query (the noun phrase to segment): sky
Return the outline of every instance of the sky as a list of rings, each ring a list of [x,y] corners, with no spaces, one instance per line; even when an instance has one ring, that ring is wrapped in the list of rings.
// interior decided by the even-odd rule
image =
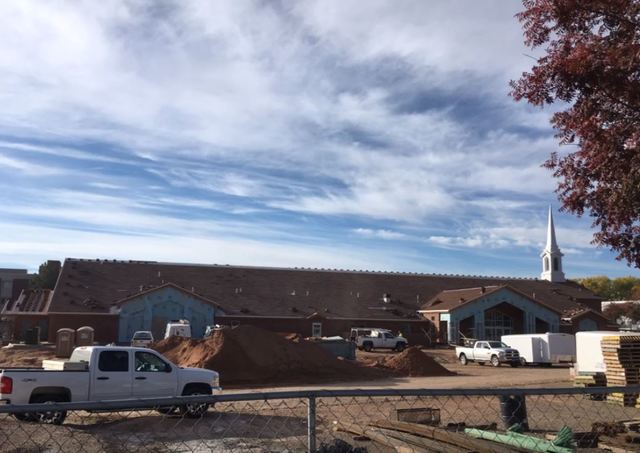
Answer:
[[[541,270],[540,251],[544,247],[548,205],[554,210],[558,242],[564,254],[564,269],[568,277],[640,275],[605,249],[592,246],[591,220],[558,212],[554,178],[541,164],[558,146],[548,120],[553,112],[514,102],[508,95],[510,82],[532,66],[536,53],[524,47],[521,28],[514,16],[522,7],[519,1],[284,1],[25,1],[0,3],[0,267],[36,268],[42,261],[67,257],[503,276],[538,277]]]

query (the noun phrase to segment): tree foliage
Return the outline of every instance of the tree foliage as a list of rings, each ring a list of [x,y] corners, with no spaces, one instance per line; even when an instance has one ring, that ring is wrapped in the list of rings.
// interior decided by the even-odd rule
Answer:
[[[633,323],[640,321],[640,304],[631,302],[616,304],[611,304],[607,305],[603,311],[603,315],[607,317],[611,321],[615,322],[619,321],[621,317],[626,317],[630,319]]]
[[[640,0],[523,0],[525,10],[517,15],[523,26],[526,46],[545,50],[530,72],[524,72],[519,80],[511,82],[513,97],[517,100],[524,99],[537,107],[561,101],[564,109],[556,112],[551,120],[561,144],[577,146],[569,153],[553,153],[545,164],[559,180],[557,190],[563,209],[580,216],[587,212],[593,219],[595,244],[608,246],[631,265],[640,267]]]
[[[632,276],[620,277],[615,279],[611,279],[605,276],[595,276],[581,279],[577,281],[591,291],[601,297],[606,301],[635,300],[640,300],[640,285],[640,278],[630,277]]]
[[[31,282],[31,287],[39,289],[54,289],[60,270],[60,266],[59,262],[52,261],[43,262],[39,267],[38,273]]]

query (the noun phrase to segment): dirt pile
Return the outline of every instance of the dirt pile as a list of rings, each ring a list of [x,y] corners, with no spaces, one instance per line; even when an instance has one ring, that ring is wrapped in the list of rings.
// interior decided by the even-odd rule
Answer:
[[[272,332],[248,325],[244,325],[236,328],[215,331],[211,337],[201,340],[197,340],[174,337],[155,343],[152,347],[180,366],[205,368],[219,371],[222,385],[270,384],[315,383],[346,380],[365,380],[389,377],[389,373],[384,370],[365,367],[358,364],[336,358],[314,343],[302,340],[292,341]]]
[[[391,371],[397,375],[414,377],[427,376],[450,376],[456,374],[448,370],[437,362],[434,358],[421,351],[419,347],[414,346],[407,349],[401,353],[385,359],[378,366]]]
[[[43,359],[55,359],[55,351],[53,346],[32,346],[34,347],[16,346],[18,347],[8,348],[6,347],[0,348],[0,368],[5,367],[41,367]]]

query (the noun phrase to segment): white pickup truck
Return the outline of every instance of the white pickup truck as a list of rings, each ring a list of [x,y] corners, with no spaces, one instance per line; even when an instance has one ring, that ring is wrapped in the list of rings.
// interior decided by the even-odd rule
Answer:
[[[516,367],[520,365],[520,359],[518,351],[499,341],[476,341],[472,347],[462,347],[460,346],[455,348],[456,354],[462,365],[466,365],[470,362],[477,362],[480,366],[489,363],[495,367],[499,366],[503,363],[509,363],[512,367]]]
[[[58,362],[62,371],[40,368],[14,368],[0,370],[0,400],[5,404],[19,405],[58,402],[100,401],[196,395],[211,395],[213,390],[220,390],[218,373],[210,370],[178,367],[157,352],[146,348],[122,347],[109,346],[103,347],[92,346],[75,348],[68,362]],[[52,411],[44,413],[14,413],[17,420],[28,421],[36,420],[44,423],[61,424],[66,416],[64,411]],[[208,410],[208,405],[199,403],[178,408],[160,408],[161,413],[169,413],[178,410],[187,416],[196,417],[202,416]]]
[[[404,350],[408,346],[408,342],[406,338],[399,336],[394,336],[389,330],[381,329],[371,329],[371,332],[367,335],[358,335],[355,340],[358,348],[365,351],[370,351],[374,348],[383,348],[395,350],[399,352]]]

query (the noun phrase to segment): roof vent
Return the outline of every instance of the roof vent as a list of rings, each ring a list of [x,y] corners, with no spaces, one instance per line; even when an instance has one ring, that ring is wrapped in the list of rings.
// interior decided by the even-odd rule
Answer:
[[[462,296],[459,300],[459,304],[460,302],[461,304],[465,302],[465,300]]]
[[[383,302],[387,304],[390,303],[391,303],[391,295],[387,293],[385,293],[382,298]]]

